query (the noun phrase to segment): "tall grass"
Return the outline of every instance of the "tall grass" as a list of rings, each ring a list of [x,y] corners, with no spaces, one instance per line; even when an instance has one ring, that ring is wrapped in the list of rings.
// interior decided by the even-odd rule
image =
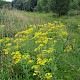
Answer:
[[[62,21],[62,22],[67,24],[68,27],[72,28],[72,31],[74,29],[75,31],[78,27],[79,24],[80,26],[80,15],[76,16],[70,16],[72,17],[68,16],[64,16],[59,18],[56,14],[48,13],[44,14],[46,13],[39,13],[33,12],[35,13],[21,11],[15,10],[0,9],[0,24],[4,25],[6,27],[2,28],[1,26],[0,33],[3,33],[5,37],[6,36],[11,36],[11,37],[15,35],[18,31],[20,31],[24,30],[28,28],[28,25],[35,24],[41,24],[51,22],[58,21]],[[1,37],[3,35],[1,34],[0,34]]]
[[[45,23],[46,22],[44,18],[42,17],[46,15],[44,14],[32,13],[20,11],[14,10],[8,11],[10,10],[3,9],[1,10],[0,11],[0,24],[5,25],[4,29],[3,27],[4,36],[11,36],[11,37],[19,31],[21,31],[27,29],[28,25],[33,24],[38,24]],[[0,33],[2,30],[3,29],[0,29]]]

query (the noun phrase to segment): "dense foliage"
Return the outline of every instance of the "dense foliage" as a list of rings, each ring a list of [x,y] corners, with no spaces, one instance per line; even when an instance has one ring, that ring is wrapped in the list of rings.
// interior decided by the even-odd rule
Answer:
[[[31,11],[45,12],[52,12],[57,13],[60,17],[61,15],[65,15],[69,12],[67,11],[74,10],[80,10],[80,0],[13,0],[12,3],[1,0],[0,1],[0,8],[3,8],[5,6],[6,7],[10,7],[11,4],[12,6],[12,7],[20,10]]]
[[[10,8],[11,6],[10,2],[5,2],[7,1],[0,0],[0,8]]]
[[[41,12],[54,12],[58,14],[59,14],[59,16],[67,14],[69,10],[74,9],[80,9],[80,1],[78,0],[13,0],[12,5],[14,7],[21,10],[32,11],[36,11],[34,10]]]
[[[23,10],[29,11],[33,11],[35,6],[37,5],[37,0],[13,0],[12,2],[12,6],[18,9]]]
[[[55,7],[56,13],[60,14],[59,15],[59,16],[67,14],[67,13],[69,9],[70,0],[55,0],[56,2],[55,3]]]
[[[13,8],[17,8],[15,9],[9,10],[9,8],[7,2],[0,0],[0,45],[0,80],[80,80],[80,16],[79,12],[80,14],[79,8],[80,10],[80,0],[35,0],[13,0],[12,4]],[[33,12],[34,11],[44,12],[45,13],[41,13]],[[33,11],[31,12],[25,12],[27,11]],[[70,16],[73,15],[76,14],[75,16]],[[26,11],[21,11],[21,10],[25,10]],[[77,11],[79,11],[78,15],[77,12]],[[66,14],[68,13],[68,17]],[[66,15],[66,16],[62,16],[62,15]],[[7,9],[4,8],[8,7],[7,8]],[[18,9],[20,10],[15,10]],[[57,16],[59,15],[60,17]]]
[[[0,73],[1,80],[5,80],[4,79],[8,80],[9,78],[15,80],[34,80],[75,80],[79,78],[80,76],[80,62],[79,55],[80,57],[79,50],[79,42],[78,37],[71,37],[72,35],[67,30],[67,29],[66,25],[60,22],[54,21],[54,23],[50,23],[39,25],[30,25],[28,29],[17,33],[13,38],[6,37],[2,39],[0,39],[0,53],[2,53],[1,57],[0,55],[1,64],[0,62],[1,75]],[[0,25],[0,27],[5,27],[4,25]]]

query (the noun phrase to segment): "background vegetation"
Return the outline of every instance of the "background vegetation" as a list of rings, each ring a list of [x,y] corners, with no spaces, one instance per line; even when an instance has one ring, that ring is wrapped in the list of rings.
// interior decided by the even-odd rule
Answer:
[[[0,45],[0,79],[3,80],[48,80],[80,80],[80,34],[80,1],[78,0],[53,0],[15,0],[11,3],[0,0]]]
[[[80,7],[80,1],[78,0],[24,0],[20,1],[22,0],[16,0],[18,1],[14,0],[12,3],[13,7],[14,7],[21,10],[32,11],[36,11],[34,10],[41,12],[54,12],[59,14],[59,16],[67,14],[69,10],[76,9],[78,9],[79,11]]]

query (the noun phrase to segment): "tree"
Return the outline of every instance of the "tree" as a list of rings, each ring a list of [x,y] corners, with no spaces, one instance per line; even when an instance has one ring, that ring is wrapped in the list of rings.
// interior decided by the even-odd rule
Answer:
[[[7,1],[0,0],[0,8],[4,8],[2,7],[7,8],[9,8],[7,9],[11,8],[11,3],[9,2],[5,2]]]
[[[70,9],[76,9],[76,10],[80,9],[80,0],[71,0],[70,7]]]
[[[67,14],[67,13],[69,9],[70,0],[38,0],[37,5],[37,10],[41,12],[41,11],[48,12],[52,11],[53,12],[57,12],[55,13],[59,14],[59,16]]]
[[[30,2],[30,7],[31,11],[34,11],[34,9],[37,4],[37,0],[29,0]]]
[[[42,12],[50,12],[50,9],[49,0],[38,0],[36,8],[37,8],[37,11]]]
[[[70,0],[55,0],[55,12],[59,14],[59,16],[66,15],[68,12],[69,8]]]
[[[12,6],[15,8],[22,10],[30,11],[34,11],[34,8],[37,4],[37,0],[13,0],[12,2]]]

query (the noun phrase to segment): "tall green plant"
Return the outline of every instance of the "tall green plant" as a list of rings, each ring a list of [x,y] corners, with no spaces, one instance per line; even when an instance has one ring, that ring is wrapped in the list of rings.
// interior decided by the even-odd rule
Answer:
[[[58,15],[59,13],[59,16],[67,14],[67,13],[69,9],[70,0],[38,0],[37,9],[39,11],[51,12],[49,11],[56,12]]]
[[[12,5],[13,7],[19,9],[20,10],[33,11],[35,6],[37,5],[37,0],[13,0]]]
[[[38,0],[37,6],[37,10],[40,12],[48,12],[49,10],[48,0]]]
[[[69,9],[70,0],[55,0],[55,10],[57,14],[58,12],[59,16],[67,14],[67,13]]]
[[[70,7],[70,9],[76,9],[76,10],[80,9],[80,0],[71,0]]]

